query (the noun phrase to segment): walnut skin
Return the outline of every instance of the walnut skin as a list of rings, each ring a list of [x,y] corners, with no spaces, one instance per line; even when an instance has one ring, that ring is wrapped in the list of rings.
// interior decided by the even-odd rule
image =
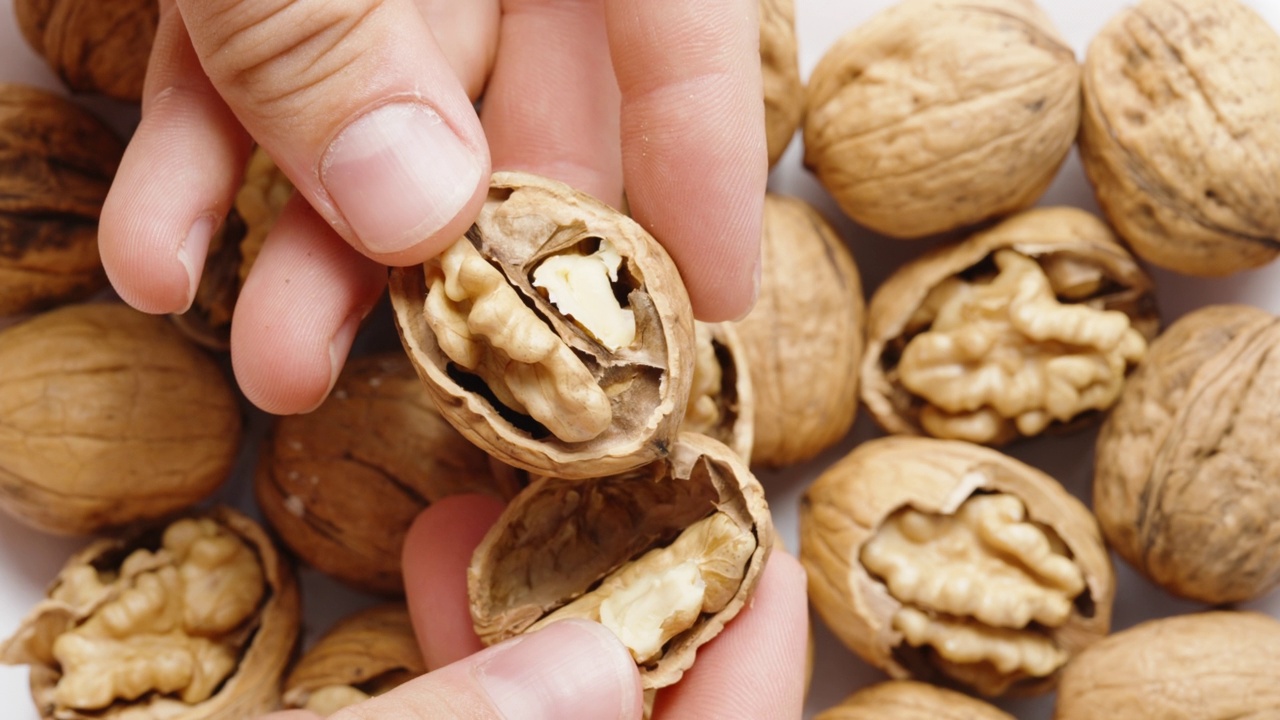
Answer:
[[[294,576],[262,530],[248,518],[227,508],[216,508],[206,514],[179,519],[166,526],[124,538],[98,540],[70,559],[43,600],[0,648],[0,662],[31,665],[31,691],[39,713],[46,720],[211,720],[254,716],[275,709],[279,701],[279,682],[297,637],[300,608]]]
[[[523,173],[495,173],[487,202],[466,236],[425,265],[391,270],[390,291],[402,342],[443,416],[470,440],[502,462],[534,472],[570,478],[591,477],[638,467],[669,452],[686,406],[693,372],[694,340],[692,309],[675,265],[659,244],[631,219],[564,184]]]
[[[1054,720],[1097,720],[1101,718],[1123,718],[1127,720],[1228,720],[1234,718],[1272,718],[1280,716],[1280,684],[1275,681],[1276,666],[1280,663],[1280,621],[1257,613],[1217,611],[1151,620],[1101,640],[1076,657],[1062,674]]]
[[[728,448],[705,436],[683,433],[666,458],[618,475],[576,481],[542,476],[515,498],[477,548],[467,575],[475,631],[485,643],[497,642],[559,619],[573,617],[599,621],[618,635],[637,661],[644,689],[662,688],[676,682],[693,663],[697,648],[718,634],[750,598],[773,543],[772,524],[762,490],[741,459]]]
[[[1094,508],[1105,536],[1114,549],[1141,573],[1174,594],[1213,604],[1250,600],[1280,584],[1280,531],[1273,519],[1280,510],[1280,459],[1272,432],[1280,370],[1275,352],[1280,346],[1280,321],[1265,311],[1247,306],[1221,305],[1202,308],[1176,321],[1152,344],[1149,355],[1133,375],[1099,435],[1095,460]]]
[[[682,431],[707,435],[730,447],[746,462],[750,461],[754,435],[754,395],[746,350],[733,324],[695,322],[695,360],[689,401],[686,407]]]
[[[863,349],[864,303],[858,269],[853,258],[837,234],[813,208],[800,199],[771,194],[766,196],[762,244],[763,270],[760,295],[753,310],[734,326],[750,360],[754,405],[754,440],[751,461],[762,466],[776,467],[803,461],[838,442],[853,424],[857,412],[858,368]]]
[[[800,76],[798,52],[795,29],[795,13],[794,0],[759,0],[760,49],[764,87],[765,119],[769,166],[775,165],[791,141],[803,117],[805,102],[805,90]]]
[[[1146,0],[1116,15],[1090,44],[1083,71],[1084,106],[1080,136],[1081,159],[1099,203],[1116,230],[1138,255],[1157,265],[1188,275],[1223,275],[1269,263],[1280,251],[1280,80],[1280,36],[1252,10],[1234,0]]]
[[[862,361],[862,398],[873,417],[887,432],[921,434],[999,446],[1017,438],[1078,428],[1107,409],[1119,394],[1125,378],[1142,357],[1158,326],[1151,279],[1097,218],[1073,207],[1028,209],[956,245],[944,246],[902,266],[882,284],[870,302],[866,353]]]
[[[875,684],[850,695],[839,705],[828,709],[817,715],[815,720],[948,720],[1015,720],[1011,716],[991,705],[954,691],[920,682],[905,680],[892,680]]]
[[[811,73],[804,131],[805,161],[850,217],[880,233],[900,238],[914,238],[965,226],[1031,206],[1048,187],[1074,141],[1079,119],[1079,69],[1073,52],[1032,0],[908,0],[884,11],[838,40]]]
[[[352,359],[345,367],[328,398],[312,413],[278,417],[255,474],[255,496],[266,518],[282,540],[303,561],[353,587],[372,593],[393,594],[403,592],[400,555],[405,534],[416,515],[431,503],[449,495],[478,491],[509,499],[518,490],[513,473],[495,474],[485,453],[467,442],[439,415],[403,352]]]
[[[0,508],[31,527],[62,534],[86,534],[140,520],[156,518],[191,505],[208,496],[228,477],[238,450],[242,426],[237,398],[219,368],[163,318],[143,314],[121,304],[72,305],[43,314],[0,332],[0,448]]]
[[[1052,689],[1065,662],[1108,631],[1114,590],[1113,571],[1093,517],[1053,479],[1024,464],[987,448],[962,442],[892,436],[864,443],[814,481],[801,502],[801,559],[808,573],[811,602],[830,628],[850,648],[894,678],[944,682],[988,695],[1037,693]]]
[[[88,112],[62,98],[27,86],[0,83],[0,166],[7,168],[0,176],[0,317],[30,312],[87,296],[107,285],[97,246],[97,220],[123,151],[123,145],[113,132]]]
[[[141,98],[144,78],[158,23],[158,0],[17,0],[13,4],[18,26],[27,41],[72,90],[98,92],[122,100],[138,102]]]

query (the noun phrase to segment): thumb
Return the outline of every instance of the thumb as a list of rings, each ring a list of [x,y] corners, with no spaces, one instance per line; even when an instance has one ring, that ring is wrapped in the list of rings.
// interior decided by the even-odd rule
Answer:
[[[413,0],[176,0],[203,69],[245,128],[267,151],[314,208],[356,249],[385,264],[410,264],[423,261],[463,234],[482,203],[490,172],[488,151],[479,122],[463,87]]]

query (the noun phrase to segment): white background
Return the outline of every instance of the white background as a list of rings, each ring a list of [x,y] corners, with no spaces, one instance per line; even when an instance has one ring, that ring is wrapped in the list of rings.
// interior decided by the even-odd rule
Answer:
[[[54,538],[27,529],[0,515],[0,637],[12,633],[25,613],[43,596],[44,589],[68,555],[83,544],[82,540]],[[798,137],[774,172],[770,184],[772,190],[806,197],[832,219],[855,253],[869,294],[899,262],[922,251],[923,245],[881,239],[862,231],[841,215],[833,202],[801,166]],[[1218,302],[1245,302],[1280,313],[1280,263],[1266,268],[1216,280],[1183,278],[1155,271],[1162,314],[1166,324],[1196,306]],[[806,77],[825,49],[841,35],[891,3],[887,0],[796,0],[802,74]],[[845,649],[815,619],[816,653],[814,681],[805,717],[839,702],[847,693],[883,677]],[[788,547],[798,547],[795,529],[798,497],[810,480],[859,441],[876,434],[864,414],[846,442],[808,463],[782,473],[762,473],[778,527]],[[1094,432],[1067,437],[1027,441],[1009,449],[1010,453],[1043,468],[1087,501]],[[1119,630],[1148,618],[1196,610],[1200,605],[1172,598],[1117,562],[1119,583],[1113,626]],[[1090,39],[1114,13],[1126,4],[1115,0],[1044,0],[1043,5],[1081,58]],[[58,82],[17,33],[8,1],[0,11],[0,81],[21,81],[57,89]],[[311,573],[303,572],[306,637],[313,638],[339,616],[372,601]],[[38,720],[28,697],[25,668],[0,668],[0,720]],[[1073,154],[1040,204],[1070,204],[1097,212],[1089,189]],[[221,499],[249,508],[248,472],[266,419],[255,414],[248,423],[251,435],[232,482],[219,494]],[[1020,718],[1050,718],[1052,696],[1000,703]],[[1280,0],[1248,0],[1273,27],[1280,27]],[[120,126],[127,127],[131,113],[117,104],[96,101],[89,104],[112,115]],[[1280,591],[1246,605],[1280,617]]]

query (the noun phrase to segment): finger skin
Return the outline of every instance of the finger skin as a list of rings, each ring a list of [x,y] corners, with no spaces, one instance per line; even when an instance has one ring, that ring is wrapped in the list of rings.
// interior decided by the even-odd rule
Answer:
[[[426,20],[441,51],[473,102],[481,96],[493,69],[497,50],[499,22],[501,15],[500,0],[417,0],[418,9]]]

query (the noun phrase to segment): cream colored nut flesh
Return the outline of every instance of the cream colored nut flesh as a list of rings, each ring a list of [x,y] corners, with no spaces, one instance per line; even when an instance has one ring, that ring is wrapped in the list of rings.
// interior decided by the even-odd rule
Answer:
[[[236,196],[234,206],[246,228],[244,239],[240,241],[241,261],[238,270],[239,283],[243,284],[262,247],[268,233],[274,226],[285,206],[294,193],[294,187],[287,177],[275,164],[269,155],[259,146],[253,152],[246,167],[244,182]]]
[[[622,259],[614,247],[606,240],[601,240],[597,250],[588,254],[577,251],[553,256],[542,261],[533,270],[533,285],[546,293],[550,302],[608,349],[615,352],[632,345],[636,335],[635,314],[628,308],[623,308],[614,295],[613,283],[617,283]]]
[[[334,713],[341,709],[369,700],[371,696],[356,688],[346,685],[334,685],[320,688],[315,690],[302,708],[324,717]]]

